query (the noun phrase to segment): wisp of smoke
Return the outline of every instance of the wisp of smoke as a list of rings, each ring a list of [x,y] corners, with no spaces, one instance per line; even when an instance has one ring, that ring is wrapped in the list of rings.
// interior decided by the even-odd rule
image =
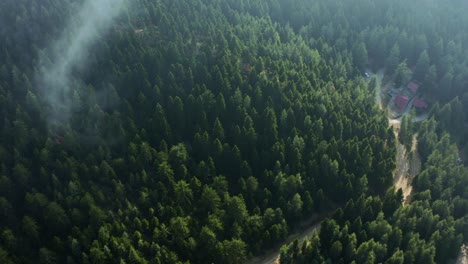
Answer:
[[[87,60],[86,55],[93,43],[104,33],[111,27],[113,21],[122,11],[125,4],[126,0],[85,0],[76,16],[72,17],[65,28],[61,37],[52,44],[51,49],[53,54],[49,56],[50,62],[40,57],[41,70],[39,79],[41,89],[42,97],[47,109],[47,118],[49,125],[54,127],[64,125],[69,119],[71,114],[73,90],[73,81],[72,72],[74,68],[86,65]]]

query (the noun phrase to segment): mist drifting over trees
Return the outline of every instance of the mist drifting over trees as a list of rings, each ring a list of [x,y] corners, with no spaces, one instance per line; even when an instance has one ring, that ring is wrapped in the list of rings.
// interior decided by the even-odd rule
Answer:
[[[73,78],[73,70],[86,67],[91,55],[89,50],[96,41],[106,35],[107,30],[111,27],[116,17],[121,13],[126,2],[125,0],[100,0],[94,1],[88,0],[76,5],[81,5],[78,9],[74,9],[65,25],[59,38],[53,41],[48,45],[46,58],[39,58],[39,63],[40,75],[38,78],[38,85],[41,92],[42,99],[46,105],[48,122],[52,125],[65,125],[70,117],[72,109],[80,107],[73,98],[83,96],[78,90],[75,83],[81,80]]]

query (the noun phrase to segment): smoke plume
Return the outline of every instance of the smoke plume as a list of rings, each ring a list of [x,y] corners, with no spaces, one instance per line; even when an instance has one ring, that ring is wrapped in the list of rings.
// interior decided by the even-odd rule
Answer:
[[[78,81],[73,78],[72,74],[74,69],[86,66],[88,60],[87,55],[93,44],[112,26],[113,22],[123,10],[126,0],[84,0],[76,15],[72,16],[66,25],[61,36],[50,47],[51,54],[47,56],[49,58],[40,58],[40,85],[43,99],[47,109],[47,119],[50,126],[60,126],[66,124],[70,117],[74,102],[73,97],[79,95],[75,89],[78,85]]]

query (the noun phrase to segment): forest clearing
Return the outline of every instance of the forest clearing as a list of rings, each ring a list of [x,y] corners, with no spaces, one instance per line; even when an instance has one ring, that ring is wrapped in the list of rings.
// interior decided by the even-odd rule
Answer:
[[[468,245],[467,247],[464,243],[461,248],[461,250],[459,255],[456,261],[456,264],[468,264]]]
[[[389,124],[393,128],[396,140],[397,147],[396,160],[396,167],[393,173],[393,183],[397,190],[401,188],[403,192],[403,204],[408,204],[411,198],[412,188],[411,182],[421,170],[421,160],[417,150],[418,141],[417,140],[417,135],[413,135],[412,144],[410,153],[408,153],[405,146],[398,141],[401,125],[401,117],[393,120],[390,116],[393,114],[389,114],[388,120]],[[381,96],[382,92],[384,75],[384,69],[381,69],[374,74],[377,80],[376,93],[376,102],[381,110],[383,109],[383,104]],[[422,121],[425,117],[420,117],[411,121],[415,122]],[[389,109],[387,106],[385,109]]]
[[[393,183],[397,190],[401,188],[403,192],[403,204],[406,205],[410,203],[413,186],[411,184],[412,180],[421,172],[421,160],[417,150],[418,141],[417,140],[417,135],[413,135],[413,139],[410,153],[407,153],[405,146],[398,141],[401,124],[400,119],[394,119],[388,118],[389,125],[393,127],[397,146],[396,161],[396,167],[393,174]],[[289,236],[287,240],[284,244],[288,244],[297,239],[300,245],[315,232],[320,232],[320,227],[322,220],[311,225],[312,219],[309,219],[309,227],[303,231]],[[273,252],[269,253],[262,257],[256,257],[251,259],[247,264],[280,264],[280,249],[278,246]],[[376,102],[378,105],[380,110],[383,110],[381,99],[381,89],[384,76],[384,69],[381,69],[374,74],[377,80],[376,93]]]
[[[417,135],[413,135],[412,147],[410,153],[407,152],[406,147],[397,140],[397,146],[396,167],[394,173],[394,178],[393,182],[397,190],[401,188],[403,192],[403,205],[410,204],[412,191],[413,188],[411,183],[414,178],[420,173],[421,169],[421,160],[417,150],[418,141],[417,140]],[[396,122],[392,122],[391,125],[395,127],[401,125],[398,121]],[[399,129],[395,129],[395,135],[398,140],[398,133]]]

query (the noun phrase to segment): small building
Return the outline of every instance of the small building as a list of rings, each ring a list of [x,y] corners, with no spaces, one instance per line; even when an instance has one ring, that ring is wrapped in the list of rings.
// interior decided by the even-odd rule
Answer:
[[[407,87],[411,92],[412,94],[416,94],[418,91],[420,87],[420,84],[417,83],[413,81],[412,81],[408,83]]]
[[[398,95],[395,100],[395,103],[399,110],[403,110],[406,105],[408,104],[409,100],[410,99],[406,96],[400,95]]]
[[[424,100],[416,98],[417,99],[414,99],[412,104],[414,104],[412,105],[418,109],[424,110],[428,108],[428,104]]]

